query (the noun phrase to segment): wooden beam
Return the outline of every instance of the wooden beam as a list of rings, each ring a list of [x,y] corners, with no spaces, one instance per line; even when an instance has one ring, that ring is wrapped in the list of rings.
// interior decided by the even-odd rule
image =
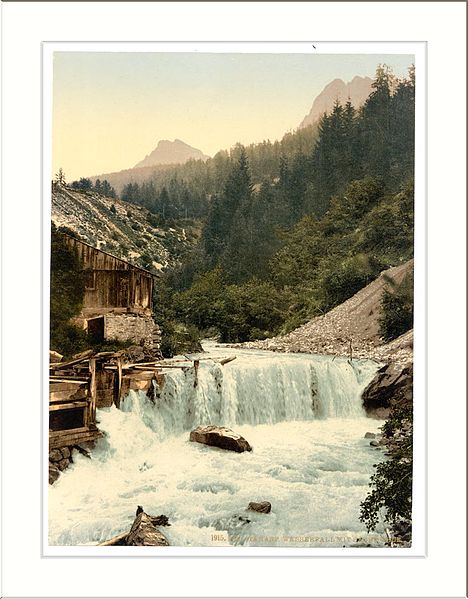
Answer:
[[[88,406],[88,401],[75,401],[77,402],[60,403],[56,403],[52,405],[49,405],[49,411],[53,411],[64,410],[68,409],[79,408]]]
[[[129,533],[128,532],[122,533],[110,539],[100,543],[96,546],[108,546],[125,545],[125,542],[127,537]]]
[[[89,387],[90,403],[89,412],[85,420],[86,425],[90,423],[94,424],[96,419],[96,359],[92,357],[89,361],[89,370],[90,374]]]
[[[79,389],[73,393],[70,393],[70,391],[66,391],[50,392],[49,395],[49,403],[56,403],[62,401],[68,400],[73,401],[78,400],[82,400],[87,398],[87,393],[88,393],[87,389]]]
[[[238,357],[236,356],[233,356],[219,360],[219,363],[222,365],[224,365],[236,359]]]
[[[79,429],[71,429],[67,431],[59,431],[58,434],[49,433],[49,448],[51,449],[59,447],[75,445],[78,444],[95,440],[103,436],[102,432],[96,429],[96,430],[83,428]]]
[[[89,381],[89,377],[67,377],[51,375],[50,374],[49,379],[50,383],[54,382],[67,383],[76,384],[80,385]]]
[[[55,370],[62,370],[71,366],[86,361],[93,354],[93,350],[88,350],[77,357],[76,358],[66,362],[62,362],[57,364],[50,365],[50,369]]]

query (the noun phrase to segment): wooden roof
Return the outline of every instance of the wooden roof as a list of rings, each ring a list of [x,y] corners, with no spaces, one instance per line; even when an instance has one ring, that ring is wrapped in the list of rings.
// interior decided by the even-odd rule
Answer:
[[[59,234],[72,240],[77,243],[81,244],[110,257],[127,265],[132,269],[139,270],[153,277],[156,276],[152,272],[148,270],[133,264],[130,262],[93,246],[85,242],[84,241],[66,233],[59,231]]]

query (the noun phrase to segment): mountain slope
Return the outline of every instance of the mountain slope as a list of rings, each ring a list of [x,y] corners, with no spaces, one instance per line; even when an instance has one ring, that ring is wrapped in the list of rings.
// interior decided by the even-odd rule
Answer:
[[[298,128],[303,128],[318,121],[324,113],[329,113],[333,108],[334,103],[338,100],[342,104],[346,103],[349,99],[355,108],[362,106],[372,90],[372,78],[356,76],[351,81],[346,83],[340,79],[336,79],[329,83],[315,99],[309,113],[303,120]]]
[[[159,224],[157,218],[144,208],[92,192],[79,191],[66,187],[56,187],[52,192],[52,220],[57,227],[65,226],[75,231],[82,240],[97,248],[101,249],[141,267],[157,272],[179,263],[182,258],[191,248],[198,238],[200,232],[197,223],[184,223],[184,227]]]
[[[190,160],[207,160],[209,157],[199,150],[178,139],[176,139],[172,142],[168,140],[160,140],[156,148],[141,161],[136,164],[134,168],[153,166],[157,165],[178,164],[182,164]]]
[[[380,276],[349,299],[325,314],[314,318],[302,326],[286,335],[251,343],[244,343],[244,347],[291,352],[307,352],[350,356],[350,342],[354,357],[365,357],[386,361],[390,356],[394,360],[404,362],[412,357],[412,331],[406,333],[391,343],[383,345],[379,333],[380,302],[385,284],[385,276],[390,277],[398,284],[412,271],[414,264],[412,260],[384,271]]]
[[[186,163],[190,160],[199,160],[206,161],[209,157],[197,149],[193,148],[184,142],[176,139],[173,143],[164,139],[160,141],[155,149],[141,161],[137,163],[134,167],[113,172],[100,174],[88,177],[94,184],[98,178],[102,181],[107,180],[112,187],[116,190],[117,194],[121,193],[125,185],[129,183],[135,183],[140,184],[151,179],[156,175],[164,171]]]

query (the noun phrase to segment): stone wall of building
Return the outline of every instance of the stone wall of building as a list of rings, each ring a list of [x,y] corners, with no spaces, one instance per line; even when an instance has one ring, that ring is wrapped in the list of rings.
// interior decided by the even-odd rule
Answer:
[[[115,339],[123,341],[131,341],[136,344],[141,345],[147,353],[156,355],[160,353],[161,331],[159,327],[153,320],[151,316],[147,316],[134,314],[114,314],[110,313],[105,315],[105,339]]]

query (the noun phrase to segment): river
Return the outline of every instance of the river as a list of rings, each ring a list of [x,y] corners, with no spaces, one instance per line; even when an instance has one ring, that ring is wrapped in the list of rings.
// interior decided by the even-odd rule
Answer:
[[[361,406],[360,395],[379,367],[375,362],[304,354],[279,354],[263,351],[224,348],[208,342],[204,347],[211,357],[237,355],[236,359],[223,366],[211,360],[201,360],[196,382],[194,371],[171,370],[162,389],[157,389],[153,401],[141,393],[131,392],[120,407],[98,410],[99,427],[107,434],[98,443],[90,459],[74,452],[74,462],[49,490],[49,545],[85,545],[96,544],[129,529],[139,504],[151,515],[167,514],[172,526],[162,529],[172,546],[224,546],[339,547],[359,544],[384,545],[382,530],[368,535],[359,519],[359,505],[366,495],[374,464],[382,459],[382,453],[370,447],[365,432],[377,432],[383,422],[367,418]],[[246,438],[254,450],[240,454],[189,442],[189,430],[204,423],[228,425]],[[272,510],[269,515],[246,511],[249,501],[271,501]]]

